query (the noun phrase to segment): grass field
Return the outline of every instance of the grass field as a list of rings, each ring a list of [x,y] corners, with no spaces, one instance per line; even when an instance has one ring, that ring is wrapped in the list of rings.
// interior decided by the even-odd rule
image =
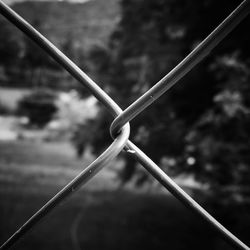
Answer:
[[[111,168],[101,172],[88,184],[77,192],[49,215],[19,242],[13,249],[41,249],[78,250],[82,249],[91,250],[105,249],[109,250],[122,249],[169,249],[173,250],[196,249],[233,249],[226,244],[202,221],[196,217],[171,196],[160,192],[136,192],[131,189],[119,188],[114,179],[114,174]],[[0,142],[0,242],[4,241],[38,209],[81,170],[82,166],[87,164],[91,159],[85,159],[84,164],[75,159],[73,149],[67,143],[45,143],[30,141],[14,141],[10,142]],[[225,220],[226,224],[245,240],[249,240],[248,236],[250,228],[241,221],[250,221],[249,216],[235,221],[229,216],[232,220]]]

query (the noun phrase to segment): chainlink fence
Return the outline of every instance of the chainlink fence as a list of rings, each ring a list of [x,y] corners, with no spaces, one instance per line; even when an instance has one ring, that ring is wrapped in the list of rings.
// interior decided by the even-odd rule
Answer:
[[[4,16],[35,42],[60,64],[76,79],[88,89],[107,109],[115,118],[110,127],[110,133],[113,139],[113,143],[94,161],[52,198],[14,233],[0,248],[1,250],[8,249],[13,245],[54,208],[58,206],[60,202],[68,197],[84,184],[94,177],[95,174],[112,161],[123,149],[129,154],[133,156],[139,163],[173,195],[183,203],[186,207],[194,212],[205,220],[230,244],[237,249],[250,250],[250,248],[235,236],[222,225],[184,191],[144,153],[132,142],[129,140],[130,128],[129,121],[130,121],[155,101],[211,52],[212,49],[247,16],[250,11],[250,0],[245,0],[209,35],[186,57],[180,63],[143,95],[123,111],[107,94],[76,65],[49,41],[36,30],[27,22],[4,3],[0,1],[0,13]]]

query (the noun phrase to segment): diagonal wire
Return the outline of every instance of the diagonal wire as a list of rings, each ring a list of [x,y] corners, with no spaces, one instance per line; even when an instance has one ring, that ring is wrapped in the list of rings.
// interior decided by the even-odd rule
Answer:
[[[141,97],[133,103],[120,115],[115,119],[111,125],[110,130],[112,137],[119,132],[120,127],[127,122],[130,121],[158,98],[175,84],[180,79],[197,64],[231,31],[249,14],[250,8],[250,1],[244,1],[196,48],[179,64],[175,68]],[[148,157],[137,147],[129,141],[126,145],[130,148],[129,152],[131,152],[135,159],[170,192],[185,205],[212,225],[223,237],[226,241],[238,249],[242,249],[249,250],[250,248],[242,242],[216,220],[204,209],[187,194],[168,176]]]
[[[115,117],[123,112],[116,103],[104,92],[84,73],[60,51],[24,20],[7,6],[0,1],[0,12],[8,19],[36,42],[43,48],[57,61],[66,68],[69,72],[92,92],[105,106]],[[86,182],[98,171],[118,154],[126,142],[129,135],[129,126],[128,124],[121,130],[121,134],[101,156],[96,159],[91,165],[73,180],[55,196],[28,221],[6,242],[2,246],[0,249],[7,249],[13,244],[45,215],[61,201],[67,197],[76,189]],[[230,243],[239,249],[250,249],[236,237],[226,229],[218,222],[205,210],[188,195],[163,172],[156,164],[131,142],[128,142],[126,148],[127,152],[132,153],[137,160],[166,188],[176,197],[187,206],[206,220]]]
[[[111,125],[110,131],[113,138],[119,131],[123,125],[130,121],[158,98],[169,89],[195,66],[210,53],[213,48],[229,33],[249,14],[250,10],[250,0],[245,0],[205,39],[185,58],[172,70],[164,77],[143,95],[124,110],[124,112],[115,119]]]
[[[120,107],[91,79],[75,64],[54,45],[26,21],[19,15],[13,10],[0,0],[0,13],[8,19],[12,23],[16,26],[31,39],[39,45],[43,49],[56,61],[61,65],[76,79],[87,88],[88,88],[95,97],[110,111],[113,116],[119,115],[122,111]]]
[[[76,190],[90,179],[113,159],[117,156],[124,147],[128,139],[130,131],[129,124],[125,124],[122,132],[104,152],[92,163],[51,199],[41,208],[20,228],[0,247],[0,249],[8,249],[47,214],[60,203],[72,194]],[[66,69],[80,82],[89,89],[96,98],[105,105],[105,106],[115,117],[122,112],[122,111],[118,105],[94,82],[78,67],[49,41],[44,37],[22,18],[4,3],[0,1],[0,12],[15,25],[33,40]]]
[[[88,181],[104,167],[112,161],[120,152],[124,147],[126,143],[129,136],[130,129],[129,128],[129,123],[124,127],[122,132],[104,152],[93,162],[68,184],[60,191],[53,197],[42,207],[13,234],[0,248],[1,250],[8,249],[18,240],[26,233],[46,215],[53,209],[58,206],[61,202],[67,198]]]
[[[135,145],[129,141],[127,144],[129,146],[131,154],[152,176],[156,179],[174,196],[180,201],[188,208],[192,211],[210,224],[221,236],[226,241],[232,246],[236,249],[243,250],[250,250],[250,248],[240,240],[222,225],[191,197],[171,179],[162,169],[158,166],[144,153]]]

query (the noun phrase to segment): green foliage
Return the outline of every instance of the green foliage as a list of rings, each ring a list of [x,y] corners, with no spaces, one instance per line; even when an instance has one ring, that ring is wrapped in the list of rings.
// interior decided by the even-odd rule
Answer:
[[[55,98],[56,97],[54,93],[48,90],[42,89],[40,90],[36,90],[32,93],[24,97],[19,101],[17,114],[28,117],[30,125],[33,125],[41,127],[45,126],[52,118],[56,111]]]
[[[247,167],[250,162],[246,152],[249,147],[248,135],[249,120],[248,105],[249,60],[250,56],[249,37],[246,32],[250,23],[248,18],[237,27],[207,58],[181,80],[177,85],[131,122],[132,132],[130,138],[138,144],[157,163],[166,170],[168,174],[175,175],[182,173],[189,173],[193,175],[200,181],[209,184],[210,189],[214,194],[218,189],[227,190],[233,187],[238,197],[243,197],[250,176]],[[194,1],[182,0],[174,1],[150,0],[142,1],[123,0],[121,4],[122,10],[122,19],[110,38],[110,56],[108,74],[108,84],[104,86],[115,100],[124,108],[136,99],[153,85],[170,70],[226,17],[237,5],[241,1],[233,0],[220,2],[213,0]],[[102,119],[108,119],[105,115],[99,119],[98,133],[104,135],[91,140],[96,148],[100,149],[100,145],[107,146],[109,124],[105,125]],[[127,159],[127,164],[121,176],[126,182],[134,176],[140,183],[147,178],[141,174],[135,175],[136,171],[135,163]],[[100,79],[104,74],[100,70]]]

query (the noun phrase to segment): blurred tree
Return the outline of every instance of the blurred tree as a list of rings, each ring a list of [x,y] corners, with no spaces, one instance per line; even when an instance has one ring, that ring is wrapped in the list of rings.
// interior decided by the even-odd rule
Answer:
[[[89,72],[89,68],[88,61],[86,58],[86,54],[81,43],[74,33],[70,32],[65,36],[65,40],[61,43],[60,47],[61,51],[75,63],[82,69],[86,72]],[[78,90],[78,92],[80,92],[83,97],[87,97],[89,96],[89,92],[87,92],[85,88],[82,92],[82,87],[76,79],[69,74],[67,74],[66,77],[67,85],[69,88],[73,88]]]
[[[18,106],[17,114],[20,115],[28,117],[29,121],[29,125],[34,125],[38,127],[43,127],[52,119],[55,114],[57,110],[56,103],[55,105],[56,94],[52,91],[48,89],[37,89],[31,93],[27,95],[26,95],[19,101]]]
[[[216,50],[186,76],[177,85],[131,122],[132,126],[131,139],[137,143],[154,161],[162,166],[169,173],[174,175],[186,172],[194,174],[200,180],[204,180],[213,186],[218,182],[225,187],[232,184],[232,178],[238,178],[236,172],[240,171],[244,160],[240,157],[234,171],[221,162],[229,162],[229,155],[216,152],[222,159],[216,158],[216,164],[220,166],[220,170],[212,165],[211,170],[214,174],[209,174],[203,179],[202,175],[205,171],[207,160],[201,146],[205,136],[214,142],[210,145],[212,151],[214,143],[222,143],[223,147],[228,145],[229,138],[222,140],[212,132],[220,133],[226,137],[230,135],[224,129],[224,125],[217,125],[213,119],[209,125],[211,129],[207,131],[202,130],[197,124],[215,110],[218,105],[222,105],[224,99],[229,98],[232,103],[225,109],[233,113],[236,120],[234,125],[227,125],[232,127],[235,137],[244,138],[240,135],[247,132],[241,131],[242,126],[246,128],[249,121],[248,113],[244,111],[244,117],[238,118],[238,109],[249,110],[240,101],[246,100],[244,91],[237,91],[236,97],[230,86],[229,82],[235,82],[239,89],[248,81],[238,72],[238,66],[234,70],[235,74],[230,67],[223,66],[220,62],[223,58],[230,61],[227,55],[232,55],[237,51],[237,59],[245,70],[245,77],[247,73],[247,64],[250,58],[249,37],[246,32],[249,22],[249,17],[225,39]],[[154,84],[170,70],[226,17],[241,1],[235,0],[224,0],[220,1],[210,0],[198,0],[194,1],[182,0],[158,0],[154,1],[148,0],[123,0],[121,4],[122,16],[120,23],[110,38],[110,58],[108,71],[109,77],[106,88],[113,98],[124,108],[134,101]],[[105,126],[98,126],[98,132],[101,136],[91,138],[92,142],[96,149],[100,149],[100,145],[106,146],[109,142],[107,133],[109,124]],[[136,171],[135,163],[130,160],[120,175],[125,182],[130,179]],[[225,172],[226,181],[222,184],[219,178],[219,173]],[[225,120],[224,124],[230,124],[232,118],[224,119],[225,114],[221,113],[220,118]],[[139,183],[147,178],[144,174],[136,175]],[[231,153],[236,152],[237,145],[234,141],[231,146]],[[103,125],[106,118],[104,114],[97,122]],[[248,144],[242,140],[242,147],[247,151]],[[198,156],[190,156],[190,147]],[[209,144],[205,144],[204,149],[209,148]],[[98,72],[102,77],[102,71]],[[238,102],[233,99],[239,98]]]
[[[61,70],[61,68],[52,58],[27,36],[23,36],[23,46],[22,65],[20,65],[23,71],[26,75],[25,76],[25,81],[29,84],[27,85],[36,86],[44,86],[48,85],[47,81],[48,81],[46,72],[49,70],[55,71],[56,70]],[[43,23],[38,19],[34,19],[32,22],[32,26],[36,28],[39,32],[44,33],[43,31],[43,27],[44,23]]]
[[[211,67],[220,83],[218,92],[213,98],[213,105],[205,112],[200,117],[194,124],[192,128],[186,137],[186,153],[189,164],[186,165],[186,170],[195,173],[199,180],[209,184],[210,190],[220,201],[227,201],[236,200],[240,202],[244,201],[249,197],[250,189],[249,183],[250,177],[250,172],[249,168],[250,160],[249,152],[250,142],[250,132],[249,128],[250,122],[250,104],[249,99],[250,89],[249,82],[250,80],[249,69],[239,58],[237,54],[233,54],[219,59]]]
[[[8,65],[12,63],[16,60],[17,60],[19,52],[20,47],[19,49],[18,43],[15,38],[14,31],[11,27],[11,25],[6,22],[2,21],[1,22],[0,38],[1,40],[0,47],[1,59],[0,63],[3,64],[8,64]]]
[[[109,82],[109,71],[111,64],[111,57],[109,49],[104,46],[98,45],[94,45],[91,49],[87,55],[88,69],[89,74],[95,78],[95,79],[101,87],[105,87],[105,85],[107,86],[105,83]]]
[[[0,20],[0,27],[1,25],[0,34],[0,66],[2,66],[8,78],[12,78],[16,73],[17,75],[19,61],[20,61],[21,50],[20,41],[20,34],[18,33],[16,28],[7,21],[2,18]]]

